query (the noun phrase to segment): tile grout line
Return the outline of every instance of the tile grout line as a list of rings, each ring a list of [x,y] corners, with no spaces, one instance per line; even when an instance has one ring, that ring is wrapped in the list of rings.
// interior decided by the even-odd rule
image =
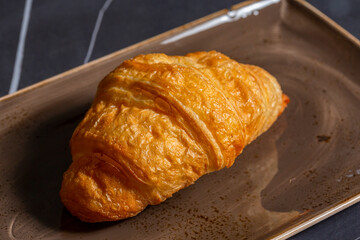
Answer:
[[[13,93],[17,91],[20,79],[21,74],[23,57],[24,53],[25,43],[27,32],[30,17],[32,5],[32,0],[26,0],[25,5],[22,22],[21,27],[20,35],[17,49],[16,56],[11,83],[9,91],[9,94]]]
[[[104,4],[100,10],[98,14],[98,15],[94,29],[92,34],[91,39],[88,50],[86,56],[84,60],[84,64],[88,62],[90,60],[97,36],[104,14],[112,2],[112,0],[106,0]]]

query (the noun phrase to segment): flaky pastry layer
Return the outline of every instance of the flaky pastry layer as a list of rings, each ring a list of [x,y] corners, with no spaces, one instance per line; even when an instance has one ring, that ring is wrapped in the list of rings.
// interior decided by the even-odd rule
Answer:
[[[179,190],[191,184],[204,174],[231,166],[244,147],[269,128],[281,113],[288,101],[275,78],[266,71],[256,66],[241,64],[216,51],[190,53],[185,56],[168,56],[164,54],[154,54],[140,55],[123,63],[103,79],[99,85],[96,97],[90,109],[75,131],[70,142],[73,160],[72,164],[65,173],[60,193],[62,201],[72,214],[87,222],[113,221],[130,217],[137,214],[150,204],[159,204]]]

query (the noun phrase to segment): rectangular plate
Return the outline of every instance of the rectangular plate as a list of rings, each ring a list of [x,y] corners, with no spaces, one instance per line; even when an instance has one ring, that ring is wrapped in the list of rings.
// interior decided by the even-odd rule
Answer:
[[[360,113],[358,109],[360,105],[359,67],[360,53],[359,41],[304,1],[287,1],[265,0],[248,2],[234,6],[232,10],[224,10],[165,33],[39,83],[0,100],[0,196],[0,239],[7,239],[119,239],[182,239],[187,238],[206,239],[245,238],[249,239],[270,238],[284,239],[360,200],[360,138]],[[277,77],[284,91],[291,99],[289,106],[272,128],[247,147],[232,167],[202,177],[193,185],[177,193],[160,205],[149,207],[136,217],[112,223],[92,224],[82,223],[68,213],[61,204],[58,193],[64,172],[71,162],[68,143],[74,129],[90,105],[98,83],[105,75],[124,60],[141,53],[162,52],[172,55],[182,55],[189,52],[215,49],[241,62],[259,65]]]

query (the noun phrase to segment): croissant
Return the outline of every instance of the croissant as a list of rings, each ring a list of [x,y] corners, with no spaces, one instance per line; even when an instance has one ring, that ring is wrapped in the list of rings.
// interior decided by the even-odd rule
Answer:
[[[100,82],[94,102],[85,117],[75,130],[70,142],[73,161],[70,167],[64,174],[60,194],[62,202],[73,215],[86,222],[113,221],[135,216],[148,205],[159,204],[181,189],[191,184],[203,175],[232,165],[237,155],[241,153],[244,147],[269,128],[285,108],[289,100],[282,92],[277,80],[266,71],[256,66],[241,64],[216,51],[190,53],[185,56],[168,56],[164,54],[154,54],[140,55],[124,62]]]

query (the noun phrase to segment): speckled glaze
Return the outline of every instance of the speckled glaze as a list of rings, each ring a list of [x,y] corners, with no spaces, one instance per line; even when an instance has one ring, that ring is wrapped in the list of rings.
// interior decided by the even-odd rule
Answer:
[[[359,130],[360,114],[357,108],[360,104],[359,68],[360,54],[359,41],[319,15],[301,1],[275,1],[260,10],[253,9],[245,16],[205,28],[172,42],[165,42],[183,31],[229,14],[227,10],[222,11],[75,69],[0,100],[0,195],[0,239],[138,239],[256,239],[278,236],[325,213],[325,217],[337,206],[345,207],[357,201],[356,196],[360,193]],[[124,60],[141,53],[162,52],[173,56],[200,50],[217,50],[241,62],[261,66],[276,77],[291,101],[285,112],[269,130],[246,148],[232,167],[202,177],[193,185],[179,192],[160,205],[149,207],[136,217],[113,223],[85,224],[70,215],[60,203],[59,191],[63,173],[71,162],[68,143],[73,131],[92,101],[99,81]],[[299,230],[280,236],[284,238]],[[235,9],[245,7],[239,4]]]

